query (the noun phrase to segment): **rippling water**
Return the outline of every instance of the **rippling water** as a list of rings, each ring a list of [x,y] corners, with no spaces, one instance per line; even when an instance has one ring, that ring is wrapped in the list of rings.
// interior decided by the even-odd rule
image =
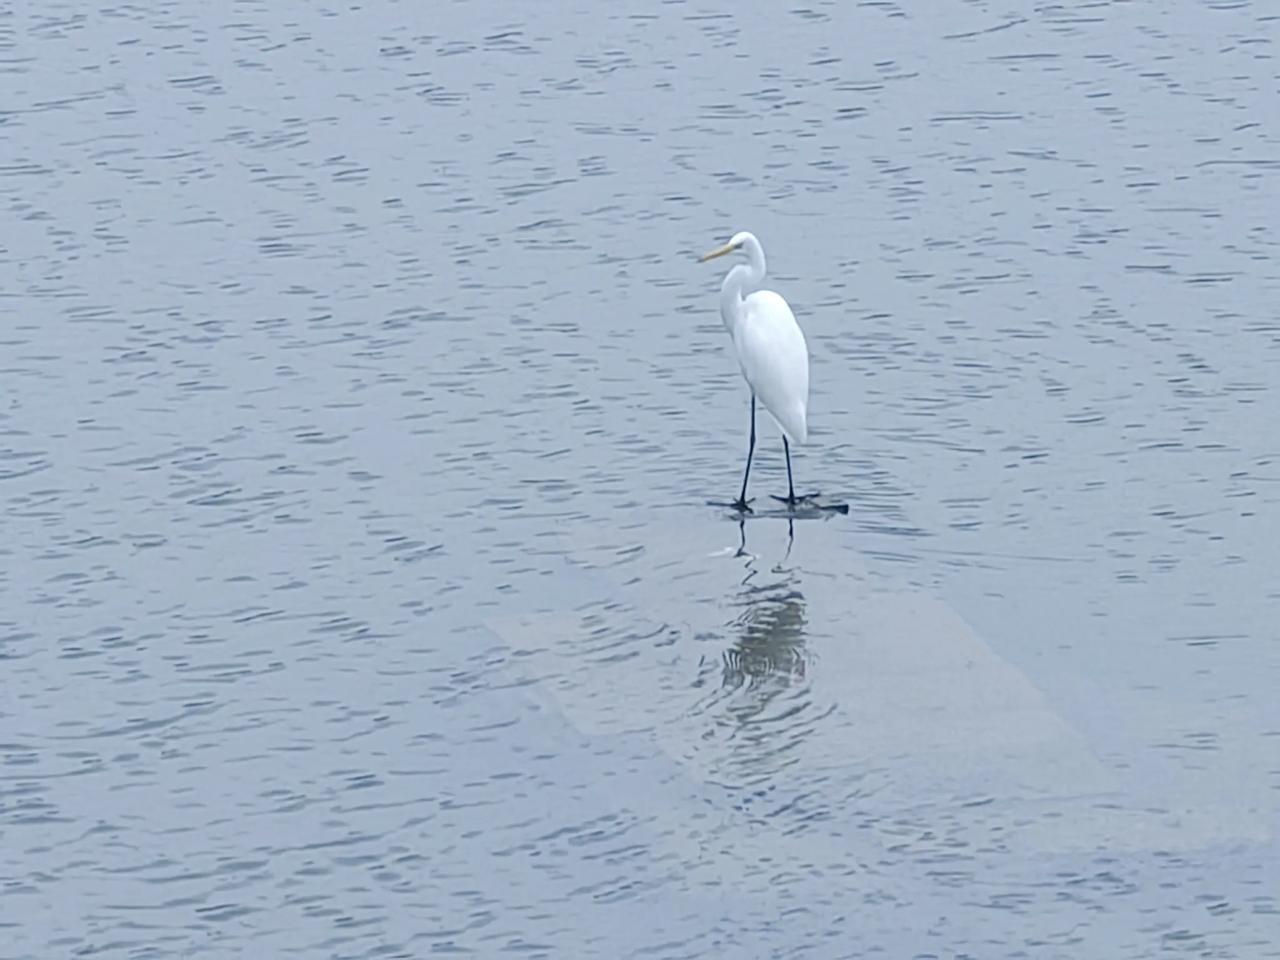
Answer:
[[[327,7],[179,2],[99,8],[30,3],[0,16],[0,199],[7,213],[0,248],[0,662],[0,931],[8,957],[96,956],[1013,957],[1280,957],[1280,662],[1277,217],[1276,18],[1259,2],[1040,5],[1021,17],[992,4],[824,4],[791,10],[677,2],[647,7],[375,3]],[[850,501],[847,518],[736,523],[704,503],[737,492],[748,405],[715,308],[720,274],[692,258],[739,228],[758,232],[813,351],[812,441],[796,457],[797,480]],[[786,484],[776,434],[764,430],[753,489],[760,497]]]

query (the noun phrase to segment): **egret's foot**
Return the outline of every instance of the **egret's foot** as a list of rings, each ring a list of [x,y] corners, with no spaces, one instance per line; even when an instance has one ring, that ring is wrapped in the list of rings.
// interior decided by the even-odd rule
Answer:
[[[785,496],[771,495],[772,498],[793,508],[804,503],[810,503],[820,497],[822,493],[815,492],[798,496]]]
[[[750,503],[754,500],[744,500],[739,497],[736,501],[730,502],[708,501],[709,505],[720,507],[726,507],[735,510],[740,513],[745,514],[753,513]]]

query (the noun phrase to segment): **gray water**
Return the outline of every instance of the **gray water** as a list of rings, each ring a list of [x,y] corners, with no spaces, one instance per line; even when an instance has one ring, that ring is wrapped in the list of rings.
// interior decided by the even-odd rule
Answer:
[[[7,957],[925,957],[1280,957],[1280,444],[1276,428],[1280,311],[1276,18],[1267,3],[934,4],[410,4],[175,3],[110,7],[25,3],[0,14],[0,505],[0,953]],[[735,521],[705,502],[737,493],[748,402],[715,307],[721,267],[693,260],[740,228],[758,233],[812,352],[811,443],[796,452],[797,483],[849,502],[848,517]],[[753,494],[786,489],[777,433],[763,425]]]

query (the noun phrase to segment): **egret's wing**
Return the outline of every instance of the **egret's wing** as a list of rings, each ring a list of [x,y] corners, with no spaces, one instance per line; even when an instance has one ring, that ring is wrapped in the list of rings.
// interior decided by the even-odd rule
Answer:
[[[809,364],[807,346],[802,332],[789,306],[781,296],[771,291],[758,291],[745,298],[746,316],[738,326],[734,341],[743,374],[757,397],[794,443],[804,443],[807,438],[807,410],[809,387]]]

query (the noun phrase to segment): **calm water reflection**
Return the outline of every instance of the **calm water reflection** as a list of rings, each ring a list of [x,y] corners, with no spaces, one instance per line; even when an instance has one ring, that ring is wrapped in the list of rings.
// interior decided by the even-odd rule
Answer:
[[[6,956],[305,956],[786,957],[1277,957],[1280,802],[1277,382],[1276,18],[1259,3],[1046,5],[1019,15],[988,5],[821,4],[793,9],[676,2],[645,9],[374,3],[330,9],[179,2],[93,9],[29,3],[0,18],[0,200],[8,216],[0,251],[0,662],[0,923]],[[797,481],[850,502],[847,518],[737,526],[704,501],[737,492],[747,402],[714,305],[717,279],[691,258],[737,228],[757,231],[813,350],[812,443],[797,453]],[[786,488],[778,442],[764,430],[752,480],[760,496]]]

